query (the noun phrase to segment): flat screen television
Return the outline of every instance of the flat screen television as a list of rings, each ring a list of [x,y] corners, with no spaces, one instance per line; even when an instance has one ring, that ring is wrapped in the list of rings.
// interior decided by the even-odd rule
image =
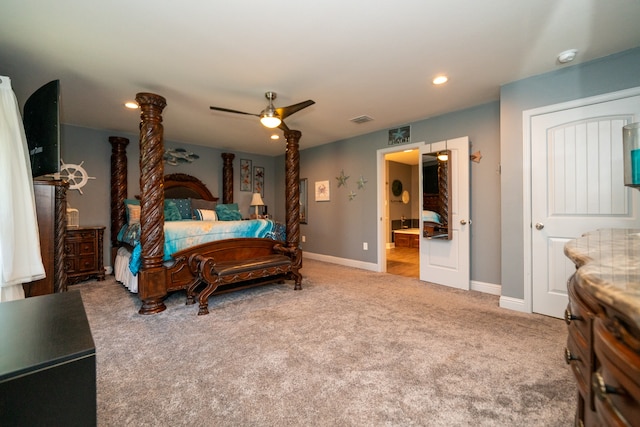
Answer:
[[[46,84],[34,92],[25,103],[23,110],[23,121],[29,153],[32,173],[32,177],[40,177],[49,175],[58,176],[60,169],[60,86],[59,80],[55,80]]]

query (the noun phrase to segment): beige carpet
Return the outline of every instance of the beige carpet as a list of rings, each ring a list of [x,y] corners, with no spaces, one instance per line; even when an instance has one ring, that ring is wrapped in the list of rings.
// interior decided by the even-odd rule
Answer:
[[[197,305],[184,306],[184,293],[175,293],[167,299],[167,311],[151,316],[138,316],[139,300],[112,279],[102,282],[86,282],[71,288],[81,290],[97,349],[98,422],[102,426],[490,426],[572,426],[576,392],[573,379],[562,357],[567,331],[562,320],[499,309],[497,296],[454,290],[408,278],[348,268],[312,260],[305,260],[303,291],[293,291],[293,283],[272,285],[211,297],[209,316],[197,316]]]

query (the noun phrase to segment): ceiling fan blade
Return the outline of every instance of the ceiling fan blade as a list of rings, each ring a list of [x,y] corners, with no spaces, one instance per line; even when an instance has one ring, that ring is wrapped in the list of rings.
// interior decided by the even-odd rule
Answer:
[[[291,105],[286,107],[276,108],[276,112],[280,115],[281,119],[283,119],[295,113],[300,110],[315,104],[315,101],[311,100],[307,100],[296,104]]]
[[[287,125],[286,125],[284,121],[282,121],[280,125],[277,127],[284,131],[289,131],[289,129]]]
[[[261,115],[257,114],[244,112],[236,110],[218,107],[210,106],[210,109],[213,110],[225,112],[240,114],[247,115],[255,116],[259,117]]]

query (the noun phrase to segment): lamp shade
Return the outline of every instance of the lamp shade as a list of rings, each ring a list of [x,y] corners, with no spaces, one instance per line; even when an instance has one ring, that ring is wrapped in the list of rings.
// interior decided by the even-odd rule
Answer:
[[[250,205],[253,206],[263,206],[264,204],[260,193],[253,193],[252,199]]]

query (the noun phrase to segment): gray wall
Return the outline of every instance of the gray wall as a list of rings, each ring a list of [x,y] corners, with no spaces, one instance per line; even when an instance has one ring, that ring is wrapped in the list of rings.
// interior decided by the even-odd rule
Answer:
[[[301,226],[301,234],[306,236],[307,242],[302,244],[304,251],[377,264],[377,155],[377,150],[388,148],[387,142],[388,132],[383,130],[317,147],[301,150],[301,178],[309,178],[309,201],[308,224]],[[411,123],[411,142],[434,142],[468,135],[471,142],[470,152],[481,151],[483,157],[480,163],[470,163],[472,232],[471,237],[471,279],[494,284],[500,284],[500,178],[498,173],[500,157],[499,150],[499,102],[494,102],[418,122]],[[331,202],[314,202],[313,197],[314,182],[323,180],[331,180]],[[348,201],[347,192],[344,188],[337,189],[337,178],[342,170],[349,176],[348,187],[358,194],[353,201]],[[356,182],[362,174],[368,181],[365,191],[356,190]],[[284,188],[284,173],[280,173],[276,188]],[[362,242],[368,242],[369,251],[362,250]],[[304,132],[300,145],[304,148]]]
[[[524,284],[523,197],[523,137],[522,114],[525,110],[625,89],[640,86],[640,48],[637,48],[597,60],[515,82],[502,87],[500,96],[501,108],[500,120],[501,124],[500,141],[500,148],[502,163],[501,192],[502,209],[501,213],[502,245],[501,255],[502,261],[502,296],[524,299]]]
[[[139,148],[137,135],[84,128],[64,124],[61,129],[61,156],[65,163],[80,164],[92,178],[81,190],[83,194],[76,190],[69,190],[67,199],[70,206],[79,210],[80,226],[106,226],[104,248],[106,266],[110,265],[110,162],[112,145],[107,141],[110,136],[118,136],[128,138],[130,142],[127,147],[128,166],[128,197],[132,198],[139,193]],[[205,183],[214,196],[222,198],[222,165],[221,150],[192,145],[173,141],[165,141],[165,148],[183,148],[201,156],[198,160],[188,164],[180,164],[176,166],[165,165],[165,174],[174,173],[185,173],[195,176]],[[252,160],[252,166],[262,166],[265,170],[265,195],[263,199],[271,212],[276,199],[274,188],[274,164],[276,158],[244,153],[234,153],[234,202],[238,203],[241,211],[247,218],[251,212],[250,203],[252,192],[239,191],[240,158]]]

